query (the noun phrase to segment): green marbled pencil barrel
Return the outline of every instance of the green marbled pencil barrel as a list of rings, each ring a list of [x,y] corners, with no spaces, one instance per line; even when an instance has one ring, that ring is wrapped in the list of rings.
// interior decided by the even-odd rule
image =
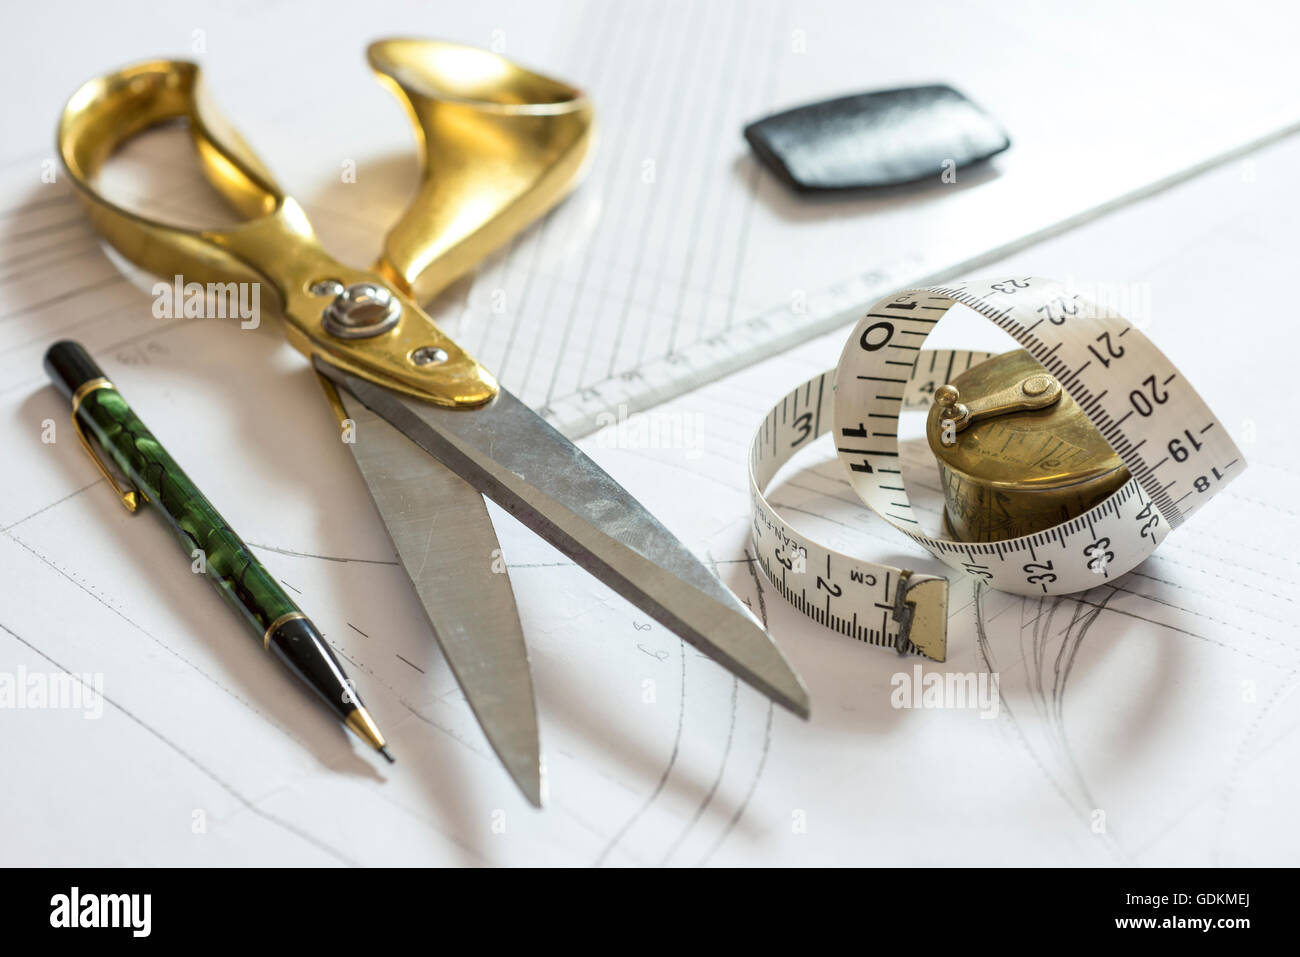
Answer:
[[[103,387],[87,391],[79,405],[79,418],[148,502],[157,506],[193,560],[204,562],[208,578],[260,639],[278,618],[300,610],[210,503],[114,388]]]
[[[96,443],[108,453],[139,496],[161,513],[192,560],[202,561],[205,575],[261,643],[304,680],[345,723],[388,757],[383,740],[320,633],[139,418],[85,350],[76,342],[62,341],[47,350],[45,369],[61,392],[72,401],[74,418],[91,441],[86,450],[93,456]],[[139,504],[128,494],[122,496],[132,510]]]

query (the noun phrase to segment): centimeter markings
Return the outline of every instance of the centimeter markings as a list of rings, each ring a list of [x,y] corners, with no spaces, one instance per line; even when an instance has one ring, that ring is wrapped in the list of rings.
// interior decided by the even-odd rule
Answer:
[[[892,604],[872,602],[879,615],[879,623],[876,628],[859,623],[859,613],[855,610],[851,612],[849,617],[842,617],[833,609],[838,608],[836,597],[827,591],[819,605],[817,596],[810,597],[807,589],[802,587],[797,589],[789,583],[785,566],[780,564],[781,571],[778,575],[768,555],[759,553],[757,560],[764,573],[779,593],[798,610],[820,624],[860,641],[881,646],[893,646],[896,639],[896,628],[892,633],[889,627]],[[824,581],[834,582],[834,572],[830,566],[828,554],[827,577]],[[890,582],[885,582],[885,591],[889,592]]]
[[[895,648],[900,625],[891,617],[902,570],[828,549],[789,526],[767,503],[762,494],[785,463],[820,436],[830,432],[836,375],[833,369],[812,378],[786,395],[763,419],[751,444],[749,463],[753,504],[751,538],[756,561],[776,590],[797,609],[819,623],[858,641]],[[929,395],[951,375],[993,356],[987,352],[929,350],[908,361],[909,386],[904,398],[910,407],[926,407]],[[896,487],[902,490],[901,477]]]
[[[935,286],[935,291],[965,305],[988,318],[1014,338],[1055,377],[1086,413],[1128,467],[1131,476],[1143,485],[1172,528],[1183,523],[1184,515],[1169,495],[1166,487],[1161,487],[1139,450],[1143,442],[1133,443],[1122,430],[1122,424],[1131,415],[1132,410],[1118,420],[1113,419],[1100,403],[1106,392],[1094,395],[1079,380],[1079,374],[1092,360],[1085,360],[1082,366],[1071,368],[1057,353],[1061,341],[1051,346],[1032,331],[1042,322],[1042,317],[1027,327],[1013,317],[1014,302],[999,310],[990,303],[970,293],[962,286]],[[1122,328],[1114,332],[1115,341],[1125,336],[1133,328],[1124,322]],[[1029,282],[1029,278],[1007,282]],[[1005,288],[1016,289],[1025,287],[1009,285]],[[1172,374],[1163,384],[1172,380]]]
[[[1135,496],[1143,508],[1151,505],[1150,500],[1143,496],[1141,488],[1130,481],[1094,509],[1085,514],[1054,527],[1024,538],[1023,545],[1012,547],[1005,542],[968,543],[943,540],[936,540],[934,547],[940,550],[965,555],[993,556],[1003,560],[1023,548],[1045,547],[1054,543],[1067,548],[1069,540],[1086,529],[1091,537],[1095,537],[1094,527],[1099,519],[1120,515],[1122,506]]]
[[[1222,426],[1213,438],[1207,436],[1218,424],[1203,400],[1153,343],[1131,324],[1108,310],[1104,311],[1054,282],[1026,277],[987,284],[1008,303],[1001,309],[971,291],[967,284],[936,287],[934,291],[967,305],[1007,331],[1056,377],[1094,423],[1166,519],[1172,531],[1210,498],[1211,486],[1227,481],[1229,471],[1241,463],[1241,455]],[[1036,317],[1028,326],[1018,317],[1029,309],[1019,306],[1015,297],[1034,293],[1045,286],[1044,301],[1032,310]],[[1088,369],[1101,386],[1119,379],[1131,390],[1093,392],[1080,378]],[[1123,377],[1117,370],[1122,361],[1138,357],[1140,372]],[[1204,466],[1192,455],[1210,447],[1208,458],[1219,460],[1212,466]],[[1045,322],[1057,335],[1046,340],[1033,331]],[[1109,395],[1122,406],[1119,412],[1108,410],[1102,402]],[[1091,321],[1095,327],[1078,336],[1070,327]],[[1175,474],[1169,481],[1155,472],[1170,463]],[[1138,429],[1133,435],[1123,427],[1131,418]],[[1180,484],[1185,490],[1175,499]],[[1076,354],[1068,362],[1065,353]],[[1152,464],[1150,456],[1162,456]]]
[[[995,587],[1027,594],[1057,594],[1086,589],[1104,578],[1129,570],[1153,551],[1163,532],[1161,520],[1171,531],[1240,471],[1240,452],[1193,389],[1152,343],[1129,323],[1046,280],[1026,278],[977,285],[963,283],[901,292],[877,303],[859,323],[838,365],[840,388],[833,415],[839,438],[862,439],[856,448],[838,447],[856,491],[873,509],[955,569],[982,577]],[[920,532],[901,484],[896,482],[897,430],[873,430],[859,419],[896,421],[905,381],[893,370],[915,351],[941,316],[958,301],[1006,330],[1058,379],[1120,455],[1132,478],[1120,491],[1082,516],[1032,536],[992,543],[963,543],[931,538]],[[1054,543],[1070,555],[1040,556],[1036,551]],[[1027,551],[1032,560],[1018,567],[1005,567],[1012,557]]]
[[[1166,535],[1242,470],[1240,453],[1199,396],[1154,345],[1129,322],[1044,279],[1022,278],[984,284],[962,283],[902,291],[879,301],[859,320],[836,368],[799,385],[766,415],[751,444],[749,475],[753,514],[751,537],[758,564],[775,588],[801,612],[842,634],[874,644],[896,646],[901,625],[893,616],[895,594],[908,573],[907,595],[921,576],[830,549],[794,530],[768,503],[764,493],[786,461],[820,435],[833,430],[837,453],[857,494],[877,513],[951,567],[999,589],[1028,595],[1082,592],[1141,563]],[[991,354],[921,348],[938,320],[957,302],[967,306],[1010,334],[1061,383],[1120,456],[1131,476],[1126,484],[1089,511],[1041,532],[1011,540],[967,543],[928,537],[914,518],[899,467],[898,420],[903,409],[929,407],[935,388]],[[938,614],[918,597],[914,608]]]
[[[751,538],[758,565],[777,591],[798,610],[823,625],[855,639],[877,645],[892,646],[898,629],[889,627],[895,576],[877,574],[875,570],[826,549],[794,530],[766,505],[761,495],[778,470],[795,453],[829,430],[835,372],[827,371],[792,390],[764,418],[751,445],[750,464],[751,492],[754,502]]]
[[[1086,590],[1139,564],[1168,533],[1240,471],[1240,453],[1194,390],[1137,328],[1047,281],[1025,278],[974,286],[968,283],[902,291],[875,304],[859,322],[836,370],[811,379],[790,393],[763,419],[752,444],[749,463],[753,518],[751,536],[758,565],[780,593],[800,611],[833,630],[872,644],[896,645],[901,624],[892,615],[904,571],[825,547],[792,528],[770,506],[763,495],[784,463],[819,435],[834,430],[837,453],[856,491],[872,509],[957,571],[982,579],[992,587],[1023,594],[1062,594]],[[928,408],[935,388],[991,354],[921,348],[931,329],[953,304],[961,302],[1007,331],[1060,381],[1120,455],[1132,477],[1124,486],[1088,512],[1032,535],[1006,541],[966,543],[928,537],[920,529],[901,479],[897,423],[903,408]],[[911,576],[909,583],[934,576]]]
[[[765,310],[747,320],[705,336],[690,345],[595,383],[580,383],[575,393],[554,399],[537,411],[561,432],[571,438],[585,435],[608,423],[611,411],[637,412],[708,383],[759,360],[787,350],[815,336],[857,320],[865,304],[906,283],[917,281],[919,262],[909,257],[853,276],[803,300]]]

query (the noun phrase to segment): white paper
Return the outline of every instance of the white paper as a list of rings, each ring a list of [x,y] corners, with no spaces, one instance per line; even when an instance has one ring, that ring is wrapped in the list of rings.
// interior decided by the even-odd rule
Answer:
[[[504,52],[591,88],[604,125],[592,179],[566,206],[435,307],[449,329],[528,400],[541,405],[721,330],[744,317],[889,259],[917,257],[920,270],[955,264],[1294,121],[1287,25],[1234,7],[1234,15],[1093,5],[1077,19],[1033,5],[698,7],[461,6],[449,11],[287,4],[124,15],[90,5],[76,18],[53,4],[10,14],[29,41],[4,62],[7,136],[0,167],[0,400],[8,460],[0,477],[0,675],[102,679],[103,708],[0,708],[8,785],[0,795],[0,862],[55,864],[340,864],[1295,863],[1300,846],[1289,812],[1297,797],[1296,468],[1291,359],[1299,344],[1286,293],[1294,268],[1299,144],[1291,139],[983,269],[1145,285],[1152,309],[1147,331],[1202,393],[1244,450],[1250,469],[1133,574],[1082,599],[1106,608],[1083,630],[1071,598],[1045,616],[1038,602],[989,592],[979,599],[987,651],[979,653],[971,582],[953,580],[949,661],[925,672],[996,670],[1002,681],[997,714],[890,707],[891,681],[914,664],[807,623],[758,580],[746,554],[745,448],[761,415],[789,386],[833,364],[847,329],[822,337],[660,406],[654,415],[702,441],[671,448],[636,447],[633,427],[592,435],[581,443],[760,612],[813,693],[811,723],[784,714],[495,511],[533,661],[550,798],[545,812],[530,810],[490,751],[434,642],[306,362],[286,345],[274,317],[246,332],[228,323],[153,319],[149,295],[123,279],[99,248],[65,181],[41,182],[62,100],[89,75],[149,55],[199,56],[225,112],[298,197],[335,253],[365,263],[415,178],[410,129],[361,61],[367,38],[437,32]],[[85,342],[153,430],[325,631],[393,745],[397,766],[375,761],[252,642],[153,515],[128,516],[84,457],[39,359],[57,337]],[[749,161],[738,131],[745,120],[822,95],[947,78],[1004,121],[1017,146],[958,189],[834,203],[796,202]],[[827,447],[773,496],[812,530],[857,541],[874,558],[937,571],[937,563],[854,504]],[[145,195],[185,216],[197,207],[194,182],[142,143],[130,161],[154,172]],[[1070,668],[1056,668],[1057,649],[1083,632]],[[491,290],[506,289],[507,313],[490,313]],[[360,172],[355,185],[338,181],[349,160]],[[61,36],[57,57],[40,38]]]

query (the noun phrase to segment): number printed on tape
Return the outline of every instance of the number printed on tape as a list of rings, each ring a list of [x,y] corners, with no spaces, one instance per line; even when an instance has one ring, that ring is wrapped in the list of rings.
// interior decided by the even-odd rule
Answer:
[[[854,490],[872,510],[954,569],[1000,590],[1029,595],[1052,595],[1083,591],[1131,569],[1246,467],[1240,451],[1194,389],[1152,342],[1124,318],[1101,309],[1054,280],[1022,277],[905,290],[878,301],[855,326],[836,368],[801,384],[767,414],[751,445],[749,472],[753,512],[751,536],[758,562],[778,590],[812,618],[850,637],[892,647],[900,626],[889,617],[902,569],[867,562],[821,546],[790,527],[769,505],[764,493],[781,466],[820,435],[833,430],[838,457]],[[959,302],[1007,332],[1060,382],[1124,462],[1131,479],[1103,502],[1075,518],[1032,535],[992,542],[960,542],[926,536],[912,510],[899,465],[898,420],[903,408],[926,408],[936,385],[917,369],[965,367],[989,357],[988,353],[925,350],[922,345],[941,317]],[[796,560],[804,572],[793,578]]]

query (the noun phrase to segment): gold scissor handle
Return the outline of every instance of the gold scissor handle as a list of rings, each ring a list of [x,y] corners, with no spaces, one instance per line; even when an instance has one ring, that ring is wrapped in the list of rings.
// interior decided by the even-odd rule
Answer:
[[[57,148],[97,230],[127,259],[162,277],[183,276],[186,282],[266,282],[279,297],[290,342],[307,356],[320,355],[332,364],[387,387],[447,406],[477,406],[497,394],[496,380],[440,330],[399,285],[334,261],[320,246],[301,206],[283,191],[245,143],[210,104],[197,65],[182,61],[148,61],[88,82],[68,101],[59,124]],[[96,173],[116,148],[144,129],[175,118],[187,119],[207,177],[247,220],[231,228],[192,230],[171,226],[125,210],[103,197],[92,184]],[[326,308],[336,302],[339,285],[349,287],[375,283],[397,321],[386,324],[382,333],[363,337],[335,334],[326,326]],[[360,312],[376,305],[362,300]]]
[[[419,301],[424,303],[556,204],[574,188],[586,166],[594,136],[594,112],[584,93],[561,81],[528,70],[493,52],[447,42],[388,38],[371,44],[366,55],[372,68],[403,104],[416,130],[421,162],[421,182],[414,200],[388,234],[377,270]]]

